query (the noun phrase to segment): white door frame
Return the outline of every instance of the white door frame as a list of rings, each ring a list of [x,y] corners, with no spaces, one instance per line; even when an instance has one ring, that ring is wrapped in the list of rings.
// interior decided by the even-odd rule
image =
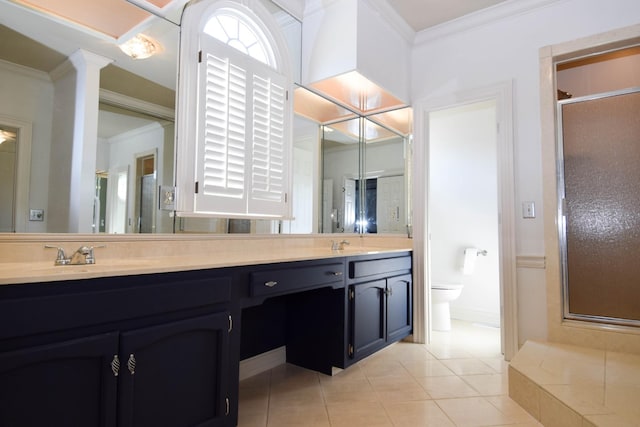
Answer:
[[[499,241],[500,251],[500,292],[502,344],[506,361],[510,360],[518,350],[517,300],[516,285],[514,160],[513,139],[513,82],[509,81],[483,88],[456,93],[443,97],[422,99],[415,103],[413,170],[414,174],[413,185],[413,219],[414,259],[423,261],[414,263],[414,340],[423,343],[430,342],[430,291],[428,263],[430,253],[429,236],[428,198],[429,130],[429,112],[492,99],[496,100],[497,140]]]
[[[4,115],[0,115],[0,123],[7,126],[18,129],[18,134],[16,150],[16,171],[14,186],[14,232],[21,233],[28,232],[29,210],[30,207],[29,202],[31,167],[32,123],[20,120]]]

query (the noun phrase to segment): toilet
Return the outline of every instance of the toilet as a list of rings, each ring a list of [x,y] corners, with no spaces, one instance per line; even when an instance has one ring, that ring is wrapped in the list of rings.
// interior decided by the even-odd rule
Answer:
[[[431,289],[432,329],[438,331],[450,331],[451,329],[450,302],[459,297],[463,288],[463,284],[453,284],[433,283]]]

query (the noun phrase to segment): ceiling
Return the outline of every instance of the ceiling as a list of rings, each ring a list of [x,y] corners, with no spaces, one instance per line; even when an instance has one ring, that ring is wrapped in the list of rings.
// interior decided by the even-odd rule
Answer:
[[[495,5],[506,0],[387,0],[388,4],[404,19],[415,32],[418,32],[437,25],[459,18],[463,16]]]

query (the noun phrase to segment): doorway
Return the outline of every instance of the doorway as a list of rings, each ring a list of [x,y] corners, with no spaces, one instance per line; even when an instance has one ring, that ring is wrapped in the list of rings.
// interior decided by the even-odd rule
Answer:
[[[495,125],[497,147],[495,151],[497,170],[495,184],[497,191],[498,229],[499,240],[497,254],[499,264],[500,326],[502,350],[505,360],[510,360],[518,351],[518,338],[515,239],[515,219],[516,215],[514,189],[513,130],[513,82],[508,81],[491,86],[448,95],[440,98],[426,99],[416,102],[415,131],[413,150],[413,222],[414,258],[420,262],[414,262],[414,341],[428,343],[431,338],[431,301],[430,282],[431,276],[429,260],[433,251],[430,245],[429,235],[432,231],[428,198],[429,180],[428,166],[430,162],[429,139],[429,119],[430,113],[495,99],[495,119],[491,122]],[[450,179],[461,179],[461,175],[452,170]],[[470,245],[480,245],[471,241]]]
[[[17,140],[18,130],[12,127],[0,124],[0,232],[15,232],[15,196],[17,164]]]
[[[452,330],[463,322],[469,325],[478,325],[499,330],[501,326],[500,311],[500,283],[497,154],[498,141],[497,136],[496,99],[489,99],[449,107],[429,113],[428,214],[429,220],[430,250],[427,260],[431,298],[432,328],[441,330],[445,319],[438,319],[443,316],[457,320],[453,325]],[[449,314],[442,310],[444,303],[440,301],[441,295],[450,292],[441,289],[459,289],[463,289],[456,298],[448,303]]]
[[[136,204],[135,209],[137,221],[136,232],[141,233],[151,233],[155,232],[155,217],[156,195],[156,156],[155,151],[153,153],[140,155],[136,157]]]

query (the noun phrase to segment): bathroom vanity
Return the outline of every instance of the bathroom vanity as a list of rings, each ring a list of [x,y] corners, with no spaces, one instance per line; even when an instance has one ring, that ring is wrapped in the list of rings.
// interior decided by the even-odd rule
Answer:
[[[412,255],[410,250],[352,251],[346,254],[334,251],[300,260],[128,275],[116,269],[103,276],[0,285],[0,425],[40,426],[45,425],[109,426],[233,426],[237,424],[239,361],[285,345],[288,362],[329,374],[336,368],[343,368],[412,333]]]

